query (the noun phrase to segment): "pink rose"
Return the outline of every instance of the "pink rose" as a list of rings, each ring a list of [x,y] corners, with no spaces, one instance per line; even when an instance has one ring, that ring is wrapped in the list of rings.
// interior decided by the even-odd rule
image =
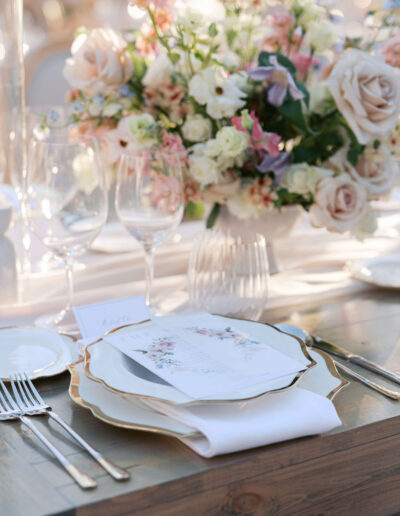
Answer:
[[[66,60],[63,72],[64,76],[73,88],[81,90],[88,96],[93,96],[97,94],[108,95],[116,90],[131,78],[133,71],[132,61],[127,51],[127,43],[119,32],[109,29],[98,28],[91,31],[87,34],[80,34],[75,40],[71,49],[72,56]]]
[[[162,148],[161,146],[162,157],[168,162],[175,163],[177,158],[178,158],[182,166],[186,164],[187,156],[187,151],[183,144],[181,139],[179,135],[174,135],[164,130],[162,133]]]
[[[355,182],[346,174],[335,177],[329,177],[322,180],[318,185],[315,193],[314,202],[310,209],[310,217],[313,224],[318,227],[326,227],[329,231],[342,233],[358,226],[368,213],[367,194],[365,189],[360,185]]]
[[[396,67],[400,67],[400,34],[399,34],[384,42],[380,48],[380,52],[385,56],[386,63],[392,66]]]

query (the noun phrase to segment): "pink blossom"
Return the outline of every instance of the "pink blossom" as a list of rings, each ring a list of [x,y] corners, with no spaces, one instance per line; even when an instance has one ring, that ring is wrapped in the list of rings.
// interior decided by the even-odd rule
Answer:
[[[392,66],[396,67],[400,67],[400,33],[385,42],[381,45],[380,51],[385,57],[386,63]]]
[[[156,177],[153,183],[151,203],[158,209],[163,212],[170,215],[174,215],[177,211],[183,202],[183,194],[181,181],[177,178],[173,176],[167,176],[161,173],[156,175]]]
[[[149,112],[155,115],[157,114],[157,109],[161,109],[163,112],[167,112],[173,122],[178,123],[182,120],[185,115],[189,114],[192,110],[191,105],[184,100],[185,94],[185,89],[181,84],[177,83],[174,84],[170,77],[168,79],[159,84],[155,87],[146,87],[144,91],[144,95],[147,107]]]
[[[187,151],[186,150],[179,135],[174,135],[164,130],[162,133],[162,158],[172,165],[176,164],[176,160],[179,159],[180,163],[182,166],[186,164]]]
[[[302,53],[296,49],[293,49],[290,53],[290,59],[296,68],[299,78],[304,79],[307,74],[309,69],[319,64],[319,60],[317,57]]]
[[[268,152],[272,157],[276,157],[279,153],[279,144],[281,140],[280,136],[274,133],[270,133],[264,132],[260,123],[253,110],[250,115],[253,121],[252,134],[242,126],[242,117],[234,117],[231,121],[233,126],[238,130],[247,134],[249,146],[253,148],[254,150]]]

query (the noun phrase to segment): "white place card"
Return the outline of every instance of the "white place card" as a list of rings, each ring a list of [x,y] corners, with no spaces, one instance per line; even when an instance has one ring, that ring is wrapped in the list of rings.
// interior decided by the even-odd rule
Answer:
[[[131,297],[76,307],[72,308],[83,338],[85,339],[98,337],[115,328],[123,325],[141,322],[151,318],[150,311],[145,302],[144,296],[140,295]]]
[[[176,317],[175,323],[180,320],[186,324],[178,328],[163,328],[163,318],[158,318],[149,326],[136,328],[125,334],[113,334],[104,339],[125,354],[194,399],[200,399],[232,391],[244,386],[255,384],[297,372],[305,368],[303,364],[277,351],[266,344],[229,325],[220,319],[206,314],[202,314],[189,319]]]

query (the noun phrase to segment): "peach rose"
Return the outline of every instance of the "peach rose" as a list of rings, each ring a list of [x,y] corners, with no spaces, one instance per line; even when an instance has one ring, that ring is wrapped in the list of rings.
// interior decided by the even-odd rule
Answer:
[[[359,225],[368,212],[367,194],[364,188],[354,181],[347,175],[344,174],[336,177],[329,177],[322,180],[317,187],[314,199],[314,203],[310,209],[310,217],[313,224],[318,227],[326,227],[329,231],[342,233],[351,229]]]
[[[391,132],[396,125],[400,112],[400,76],[398,71],[385,63],[380,58],[369,55],[359,50],[352,49],[343,56],[333,69],[327,83],[339,110],[345,118],[361,144],[366,144],[377,138],[381,138]]]
[[[129,80],[133,72],[133,65],[127,50],[127,43],[119,32],[109,29],[98,28],[91,31],[87,34],[80,34],[73,43],[71,50],[72,56],[66,60],[63,75],[73,88],[81,90],[88,96],[99,94],[108,95],[117,89]]]
[[[380,48],[380,52],[385,56],[386,63],[392,66],[400,67],[400,34],[398,34],[384,42]]]

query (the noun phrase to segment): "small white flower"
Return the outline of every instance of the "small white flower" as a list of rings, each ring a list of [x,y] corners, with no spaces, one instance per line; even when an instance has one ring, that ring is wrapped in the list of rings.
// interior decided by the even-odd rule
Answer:
[[[118,129],[122,140],[129,142],[133,140],[138,147],[148,147],[154,144],[155,140],[151,129],[155,122],[153,117],[147,113],[140,114],[136,114],[130,115],[122,119],[121,120],[118,125]]]
[[[104,107],[103,112],[103,116],[108,117],[112,117],[118,113],[122,108],[121,104],[113,102],[113,103],[108,104]]]
[[[214,183],[218,182],[219,178],[219,171],[216,164],[214,160],[206,156],[203,156],[194,154],[189,157],[189,170],[190,176],[202,186],[205,186]]]
[[[176,20],[176,24],[186,30],[191,31],[195,31],[201,27],[205,25],[205,18],[201,12],[201,11],[190,6],[180,10]]]
[[[316,81],[309,87],[310,97],[310,103],[309,108],[310,112],[314,112],[322,115],[326,110],[326,105],[328,101],[332,98],[326,83],[318,81]]]
[[[245,105],[244,99],[247,95],[237,87],[233,81],[229,79],[225,71],[220,68],[212,68],[210,67],[205,69],[193,76],[189,83],[189,94],[201,105],[206,105],[207,114],[211,117],[217,119],[234,116],[237,111]]]
[[[149,67],[146,72],[143,78],[142,83],[147,87],[154,87],[160,84],[170,77],[173,71],[173,66],[171,62],[167,56],[163,55],[159,55]]]
[[[332,170],[314,166],[310,166],[306,163],[298,163],[300,164],[289,165],[285,171],[282,181],[281,186],[285,187],[291,193],[295,193],[301,195],[312,194],[315,192],[318,182],[324,178],[332,176],[333,174]]]
[[[182,133],[185,139],[191,142],[200,142],[208,140],[212,134],[212,124],[210,119],[206,118],[199,114],[195,114],[193,115],[188,115],[182,127]]]
[[[330,49],[338,40],[337,30],[335,26],[332,22],[322,19],[324,20],[314,21],[310,22],[305,36],[305,40],[308,45],[313,48],[316,52],[321,53],[328,49]]]

